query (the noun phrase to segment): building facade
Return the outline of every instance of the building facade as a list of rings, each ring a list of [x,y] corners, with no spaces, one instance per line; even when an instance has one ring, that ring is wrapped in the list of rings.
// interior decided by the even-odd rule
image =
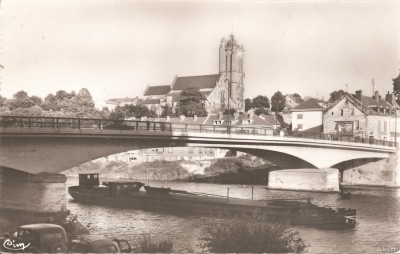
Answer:
[[[170,85],[156,86],[147,86],[143,95],[143,104],[152,109],[168,105],[175,109],[179,102],[180,93],[185,89],[192,88],[198,88],[205,97],[205,105],[206,111],[210,114],[214,114],[219,112],[223,112],[227,109],[229,104],[229,108],[234,109],[239,112],[244,112],[244,80],[245,76],[244,67],[244,50],[243,45],[238,44],[233,34],[228,39],[222,38],[219,48],[219,70],[217,74],[204,75],[198,76],[176,76]]]
[[[394,99],[393,94],[386,94],[385,99],[381,98],[377,90],[372,97],[362,95],[362,91],[360,90],[353,95],[347,93],[331,105],[324,111],[323,120],[323,125],[324,133],[329,134],[333,134],[341,136],[349,136],[390,141],[394,141],[400,127],[400,126],[396,126],[396,111],[398,111],[398,105]]]
[[[300,131],[318,133],[322,133],[322,126],[323,112],[324,108],[318,103],[318,100],[312,98],[300,104],[292,109],[292,130],[296,131]]]

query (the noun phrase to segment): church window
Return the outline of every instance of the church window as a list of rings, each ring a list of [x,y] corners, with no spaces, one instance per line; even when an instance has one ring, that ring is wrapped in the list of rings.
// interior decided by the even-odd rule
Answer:
[[[299,130],[303,129],[303,124],[298,124],[297,127],[298,131]]]
[[[332,110],[331,115],[334,115],[334,112]]]
[[[228,55],[226,55],[226,71],[228,71]]]
[[[297,119],[303,119],[303,114],[297,114]]]
[[[341,110],[341,115],[342,117],[344,112],[342,108]]]

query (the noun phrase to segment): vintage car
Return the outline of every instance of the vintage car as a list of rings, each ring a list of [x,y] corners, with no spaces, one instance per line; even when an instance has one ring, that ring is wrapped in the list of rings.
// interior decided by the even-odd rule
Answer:
[[[112,240],[102,237],[94,235],[83,235],[74,240],[71,241],[70,246],[70,251],[74,253],[108,253],[127,252],[131,252],[131,248],[128,242],[124,240],[117,240],[119,239]]]
[[[41,252],[54,253],[67,251],[67,238],[66,233],[63,227],[53,224],[42,223],[38,224],[31,224],[20,226],[13,236],[12,241],[13,239],[14,246],[10,246],[9,250],[17,250],[36,253]],[[19,248],[15,248],[16,245]]]

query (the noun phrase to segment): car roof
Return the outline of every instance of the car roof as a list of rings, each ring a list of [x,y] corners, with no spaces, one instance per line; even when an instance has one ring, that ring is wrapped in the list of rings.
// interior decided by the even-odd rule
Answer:
[[[64,230],[63,227],[60,226],[55,224],[43,223],[40,223],[36,224],[29,224],[18,227],[21,229],[29,229],[37,231],[45,231],[50,229],[55,230],[55,229],[60,230],[60,229]]]
[[[80,237],[77,239],[73,241],[76,242],[85,242],[90,245],[94,248],[96,249],[99,247],[104,246],[108,246],[110,245],[118,247],[116,246],[118,246],[117,243],[116,243],[110,239],[106,238],[102,236],[94,235],[84,235]]]

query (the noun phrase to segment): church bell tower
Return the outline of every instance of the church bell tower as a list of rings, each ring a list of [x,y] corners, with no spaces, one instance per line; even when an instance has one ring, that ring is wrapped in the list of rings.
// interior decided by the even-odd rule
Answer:
[[[244,112],[244,79],[245,75],[244,70],[244,50],[243,45],[240,45],[237,43],[233,34],[231,34],[228,40],[222,38],[219,50],[219,72],[222,76],[222,80],[226,87],[227,91],[227,95],[230,96],[230,108],[235,110],[239,112]]]

